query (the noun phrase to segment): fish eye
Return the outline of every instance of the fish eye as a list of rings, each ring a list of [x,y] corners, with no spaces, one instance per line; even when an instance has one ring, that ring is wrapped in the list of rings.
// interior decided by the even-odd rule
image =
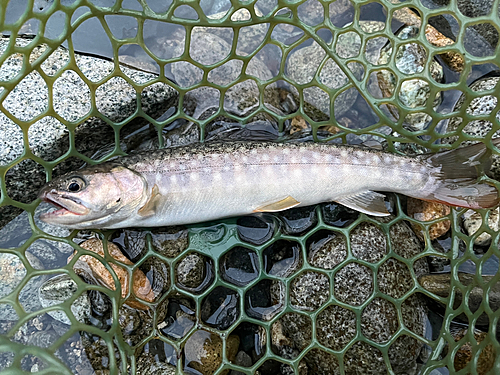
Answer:
[[[78,177],[72,177],[67,187],[67,190],[71,192],[77,192],[83,189],[85,185],[85,184],[84,180]]]

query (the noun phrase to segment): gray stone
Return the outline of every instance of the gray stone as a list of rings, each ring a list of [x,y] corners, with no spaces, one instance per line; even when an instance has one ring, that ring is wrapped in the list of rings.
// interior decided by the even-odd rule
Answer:
[[[396,66],[401,73],[408,75],[422,72],[428,59],[426,50],[419,43],[409,43],[399,47],[395,56]],[[419,108],[425,106],[430,95],[430,86],[428,82],[422,79],[411,79],[402,82],[398,95],[399,101],[404,105],[410,108]],[[423,130],[429,125],[432,120],[431,116],[423,112],[409,113],[403,122],[403,126],[410,130],[414,131]],[[378,74],[379,84],[385,97],[393,94],[397,86],[397,80],[395,76],[387,70],[381,70]],[[434,58],[430,65],[431,73],[432,78],[437,82],[441,82],[443,78],[443,69]],[[414,26],[407,26],[397,35],[401,39],[405,40],[418,35],[419,29]],[[394,48],[389,44],[381,50],[378,64],[385,64],[389,62]],[[441,102],[441,95],[439,92],[433,99],[432,106],[435,110]],[[393,111],[393,115],[397,116],[397,111]]]
[[[46,281],[40,288],[39,293],[39,297],[41,304],[44,308],[60,304],[75,294],[78,288],[77,284],[70,276],[63,274],[54,277]],[[80,322],[85,323],[88,318],[91,314],[91,305],[86,290],[80,294],[80,296],[71,304],[71,311],[76,319]],[[71,321],[63,310],[54,310],[46,313],[59,322],[71,325]]]
[[[463,218],[463,225],[466,232],[469,236],[474,235],[479,229],[483,222],[481,214],[472,210],[469,210],[464,213]],[[499,209],[498,207],[489,211],[488,221],[488,225],[490,229],[494,232],[498,232],[499,228],[499,224],[500,218]],[[478,246],[489,246],[491,243],[491,233],[483,232],[474,240],[474,244]]]
[[[19,285],[25,278],[29,277],[27,270],[19,256],[7,253],[0,253],[0,298],[10,295]],[[19,303],[27,313],[40,310],[41,306],[37,298],[38,290],[46,278],[46,276],[31,277],[21,290],[18,297]],[[0,304],[0,320],[18,320],[18,316],[13,307],[7,304]],[[42,264],[36,257],[29,253],[26,253],[26,257],[31,266],[36,270],[40,270],[44,269]]]
[[[203,282],[205,278],[206,272],[206,263],[202,256],[192,253],[184,257],[178,264],[176,268],[176,278],[178,283],[185,287],[190,288],[196,288],[200,286]]]
[[[292,305],[296,308],[307,311],[314,311],[323,305],[329,298],[330,285],[328,277],[322,273],[312,272],[305,272],[296,277],[291,283],[290,294],[290,300]]]
[[[254,25],[241,27],[239,30],[236,52],[238,55],[245,56],[255,51],[255,50],[263,41],[269,28],[269,24],[265,23],[259,23]],[[232,29],[216,27],[199,27],[198,30],[216,35],[226,41],[228,44],[232,44],[233,37],[233,33]],[[251,19],[251,13],[246,9],[237,9],[231,16],[231,21],[247,21]],[[211,19],[220,19],[225,16],[228,12],[222,12],[208,16]],[[256,6],[255,14],[259,17],[263,16]]]
[[[333,277],[335,299],[353,306],[359,306],[369,301],[361,316],[362,335],[375,342],[384,343],[393,337],[401,323],[417,335],[424,336],[426,309],[423,299],[417,294],[412,295],[404,301],[401,308],[402,322],[398,322],[395,305],[382,297],[372,299],[376,277],[379,291],[384,294],[393,298],[400,298],[412,290],[415,286],[409,267],[404,263],[391,257],[382,263],[375,274],[366,266],[357,262],[356,259],[371,263],[381,262],[387,255],[389,242],[386,234],[375,224],[363,221],[350,231],[351,250],[354,259],[336,271]],[[320,343],[331,349],[339,351],[350,345],[356,336],[357,322],[356,316],[352,311],[331,302],[318,315],[316,322],[316,334]],[[350,347],[345,357],[346,371],[362,373],[385,373],[386,369],[381,352],[371,345],[356,343]],[[393,369],[397,374],[410,373],[414,370],[419,352],[423,346],[422,342],[403,334],[389,347],[389,358]],[[423,251],[422,246],[409,226],[402,220],[389,227],[389,237],[392,250],[404,259],[411,259]],[[336,236],[324,243],[319,240],[315,241],[324,249],[314,253],[314,267],[332,269],[332,259],[345,259],[345,241]],[[334,358],[315,352],[305,357],[309,369],[321,369],[323,365],[333,370],[339,367]],[[423,258],[410,263],[417,277],[428,273],[428,266]],[[386,224],[393,220],[389,217],[376,219]],[[298,345],[298,339],[292,339],[290,346]],[[375,363],[373,369],[364,367],[367,363]],[[355,361],[354,358],[365,358],[365,362]],[[293,302],[293,281],[290,298]],[[323,363],[317,361],[327,361],[328,367]]]
[[[225,92],[224,103],[224,109],[238,115],[243,115],[254,108],[259,104],[259,90],[255,81],[249,79],[242,82],[235,83],[242,72],[243,61],[232,59],[222,65],[210,70],[207,78],[210,83],[227,86],[232,86]],[[231,50],[231,45],[216,35],[204,31],[198,28],[194,28],[191,34],[191,39],[189,55],[194,61],[206,65],[211,65],[220,62],[228,56]],[[186,101],[195,101],[197,107],[194,116],[199,116],[209,108],[219,108],[220,91],[204,86],[186,93]],[[200,83],[203,77],[203,70],[186,61],[172,63],[171,70],[175,80],[181,87],[188,87]],[[258,59],[253,59],[248,63],[245,73],[264,81],[272,79],[272,75],[268,68]],[[275,84],[268,87],[273,89]],[[173,47],[179,49],[183,46]]]

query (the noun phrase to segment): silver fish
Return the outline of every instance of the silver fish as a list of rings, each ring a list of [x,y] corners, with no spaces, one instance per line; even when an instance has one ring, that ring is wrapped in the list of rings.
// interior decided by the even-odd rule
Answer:
[[[439,202],[455,206],[474,208],[488,208],[499,204],[499,194],[494,186],[477,182],[478,175],[489,168],[491,152],[482,143],[450,151],[416,157],[408,157],[361,148],[313,143],[292,144],[276,143],[227,142],[200,144],[131,155],[64,175],[48,183],[40,192],[40,198],[57,206],[59,210],[44,214],[41,218],[45,222],[75,229],[98,228],[148,227],[186,224],[262,212],[275,212],[298,206],[305,206],[323,202],[334,201],[367,214],[378,216],[388,215],[381,191],[399,193],[425,200]],[[500,142],[500,138],[493,141],[496,146]]]

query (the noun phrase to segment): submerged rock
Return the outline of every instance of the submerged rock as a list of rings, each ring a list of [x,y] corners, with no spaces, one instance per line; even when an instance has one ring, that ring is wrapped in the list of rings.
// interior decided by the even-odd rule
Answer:
[[[447,272],[442,274],[433,274],[421,276],[419,280],[420,285],[428,291],[441,297],[448,298],[451,292],[451,282],[452,276]],[[468,294],[469,298],[466,302],[469,309],[473,313],[480,309],[484,299],[484,291],[482,287],[478,286],[474,286]],[[497,311],[500,307],[500,282],[497,282],[489,288],[488,298],[490,310]],[[466,288],[476,283],[476,275],[462,272],[458,272],[458,278],[461,284]],[[455,288],[455,297],[453,303],[453,308],[457,309],[464,303],[462,290],[459,288]],[[485,312],[478,317],[476,324],[486,326],[489,322],[489,318]],[[482,275],[481,277],[484,283],[489,283],[495,276]],[[461,313],[456,319],[469,323],[468,317]]]
[[[73,296],[76,292],[78,288],[77,283],[68,275],[65,274],[56,276],[48,280],[40,287],[39,296],[41,304],[44,308],[56,305],[61,303]],[[88,318],[91,316],[91,306],[86,290],[79,295],[79,296],[71,305],[71,311],[78,322],[87,323]],[[50,316],[64,324],[71,325],[71,321],[61,307],[61,310],[50,311],[46,313],[50,315]]]
[[[155,295],[150,282],[143,272],[137,268],[132,272],[132,281],[133,293],[129,297],[129,282],[130,274],[128,270],[113,263],[109,264],[117,276],[121,290],[121,297],[126,298],[125,303],[132,307],[139,309],[147,309],[148,307],[136,299],[138,299],[150,302],[154,301]],[[74,265],[74,269],[77,274],[88,279],[93,279],[112,290],[116,290],[116,284],[111,274],[102,262],[95,257],[88,255],[81,255]],[[80,246],[105,258],[103,244],[101,240],[95,238],[83,242]],[[123,255],[119,249],[114,243],[107,242],[107,251],[111,257],[118,261],[127,265],[134,265],[131,261]],[[74,257],[72,256],[68,261]]]
[[[467,210],[463,216],[463,225],[466,232],[469,236],[474,235],[480,228],[483,223],[483,220],[481,214],[472,210]],[[488,214],[488,227],[494,232],[498,232],[499,228],[500,221],[500,217],[499,208],[491,209]],[[478,246],[489,246],[491,243],[491,234],[483,231],[474,241],[474,244]]]
[[[430,98],[430,83],[422,79],[410,79],[403,82],[398,92],[399,101],[404,105],[413,109],[423,108],[429,99],[433,101],[432,106],[435,110],[441,102],[441,94],[437,93],[434,98]],[[422,72],[428,59],[427,53],[424,47],[417,43],[408,43],[400,47],[396,52],[396,66],[400,72],[409,75]],[[423,112],[413,112],[406,116],[403,124],[408,130],[415,131],[423,130],[429,125],[432,120],[431,116]],[[381,70],[378,74],[379,85],[382,91],[384,97],[392,96],[397,87],[397,80],[394,74],[387,70]],[[432,77],[436,82],[440,82],[443,78],[443,69],[436,60],[433,59],[430,65],[430,72]],[[397,35],[403,40],[411,38],[418,35],[419,29],[413,26],[407,26]],[[386,64],[390,61],[393,50],[392,44],[389,44],[382,49],[378,63],[381,64]],[[395,117],[399,117],[398,110],[390,106],[388,108]]]
[[[408,216],[409,216],[420,221],[431,221],[449,215],[451,211],[450,207],[439,203],[423,201],[419,199],[408,197],[407,204]],[[449,231],[451,224],[449,220],[443,220],[430,226],[427,231],[431,240],[433,240],[444,235]],[[423,228],[419,225],[411,221],[410,223],[413,229],[421,241],[424,241],[424,237]]]

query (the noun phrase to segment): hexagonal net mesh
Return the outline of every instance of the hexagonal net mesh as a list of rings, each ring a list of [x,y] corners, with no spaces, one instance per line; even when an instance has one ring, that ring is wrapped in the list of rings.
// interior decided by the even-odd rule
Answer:
[[[1,2],[0,111],[0,278],[0,366],[6,373],[20,370],[50,374],[129,373],[261,374],[408,373],[436,374],[500,372],[498,321],[499,279],[498,210],[471,210],[428,206],[402,196],[388,196],[392,215],[382,221],[332,203],[286,211],[280,214],[230,219],[184,227],[106,231],[69,231],[42,223],[37,216],[47,208],[36,199],[39,188],[54,176],[130,152],[221,139],[333,142],[378,147],[394,153],[415,154],[456,148],[465,143],[482,142],[496,153],[491,141],[498,129],[498,47],[499,1],[436,1],[406,2],[340,0],[332,1],[198,1],[110,0],[26,1]],[[498,178],[494,159],[491,178]],[[496,181],[485,176],[484,180],[498,187]]]

